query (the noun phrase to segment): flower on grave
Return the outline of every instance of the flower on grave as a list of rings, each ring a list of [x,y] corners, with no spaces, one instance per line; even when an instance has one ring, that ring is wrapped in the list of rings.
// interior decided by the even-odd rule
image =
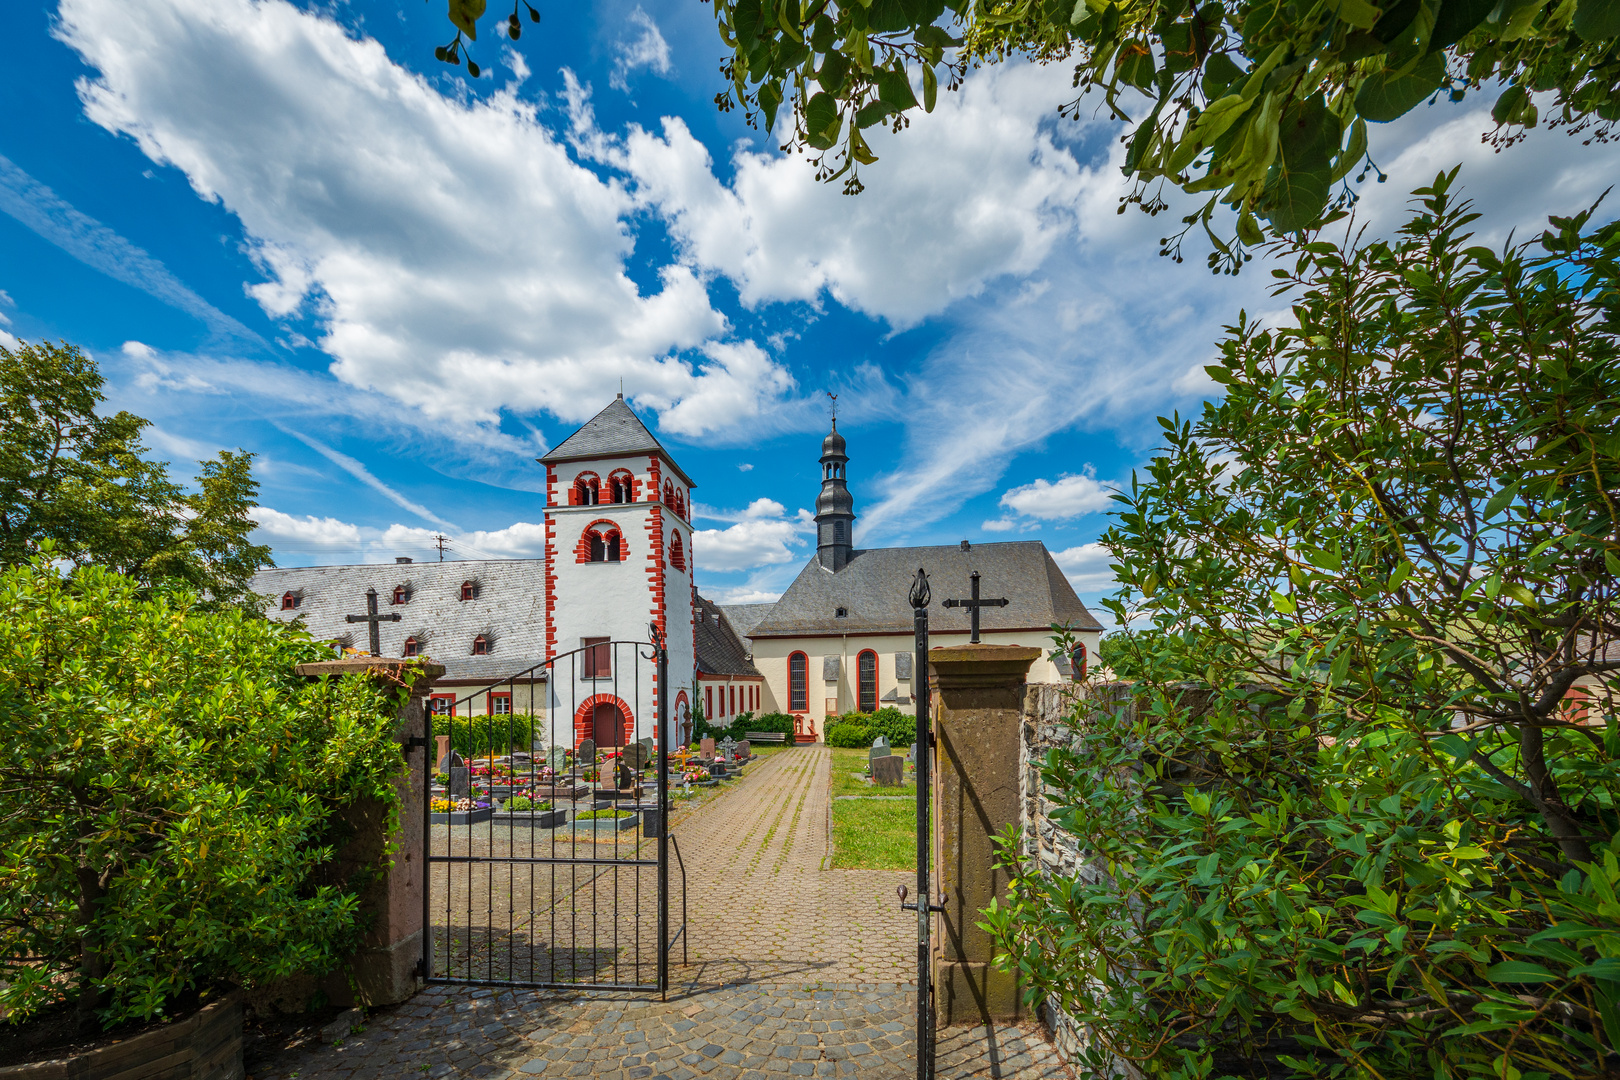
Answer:
[[[452,803],[450,799],[446,798],[433,798],[430,803],[430,810],[434,813],[446,813],[451,811],[452,807]]]

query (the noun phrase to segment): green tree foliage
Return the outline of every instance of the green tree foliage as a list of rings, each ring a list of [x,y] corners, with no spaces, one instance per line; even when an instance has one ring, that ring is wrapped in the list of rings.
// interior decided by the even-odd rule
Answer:
[[[13,1024],[54,1008],[75,1008],[83,1026],[156,1016],[180,993],[330,968],[355,947],[361,927],[354,880],[338,880],[331,868],[337,813],[361,798],[396,808],[394,781],[402,765],[395,733],[397,694],[365,679],[309,682],[294,675],[293,664],[331,655],[302,631],[234,610],[200,612],[194,594],[167,586],[152,591],[100,567],[83,567],[64,578],[45,557],[0,572],[0,832],[0,1006]]]
[[[1234,270],[1262,236],[1260,218],[1282,233],[1309,227],[1329,211],[1335,186],[1368,161],[1368,122],[1389,122],[1436,95],[1496,91],[1494,116],[1504,137],[1538,123],[1539,111],[1530,94],[1547,90],[1557,122],[1604,137],[1620,117],[1620,9],[1610,0],[1100,0],[865,0],[861,2],[714,0],[729,87],[715,99],[723,110],[739,106],[771,130],[784,106],[794,119],[789,144],[812,155],[823,180],[846,178],[845,191],[859,191],[858,167],[877,160],[862,132],[882,123],[899,132],[915,109],[933,111],[941,81],[954,90],[969,67],[1021,57],[1072,65],[1080,94],[1095,87],[1112,115],[1131,123],[1124,169],[1138,182],[1127,200],[1157,213],[1165,185],[1210,196],[1180,233],[1202,224],[1215,248],[1210,265]],[[1219,201],[1238,209],[1237,243],[1215,235],[1210,220]],[[1078,96],[1061,109],[1076,118],[1084,108]],[[1179,253],[1179,235],[1166,240],[1166,253]]]
[[[94,362],[73,345],[23,342],[14,350],[0,346],[0,566],[16,566],[31,559],[49,539],[56,555],[76,565],[99,564],[149,584],[167,580],[187,585],[218,605],[248,601],[248,583],[255,570],[270,564],[270,548],[249,543],[258,486],[251,473],[252,453],[222,451],[215,460],[202,462],[195,494],[170,480],[165,464],[146,460],[140,434],[148,422],[123,410],[111,416],[98,415],[104,381]]]
[[[1279,290],[1293,300],[1289,325],[1271,330],[1240,318],[1210,371],[1225,393],[1193,422],[1164,420],[1167,447],[1134,485],[1106,538],[1124,588],[1109,607],[1142,629],[1126,638],[1137,678],[1126,709],[1096,703],[1075,716],[1075,745],[1049,756],[1044,774],[1064,805],[1057,818],[1096,857],[1095,872],[1068,879],[1020,868],[1012,896],[986,922],[1034,995],[1051,994],[1098,1036],[1093,1055],[1121,1054],[1155,1076],[1197,1077],[1270,1068],[1299,1075],[1589,1077],[1620,1049],[1620,734],[1610,681],[1620,666],[1620,515],[1620,225],[1590,229],[1588,215],[1553,220],[1538,250],[1473,246],[1470,214],[1440,177],[1393,242],[1294,245]]]

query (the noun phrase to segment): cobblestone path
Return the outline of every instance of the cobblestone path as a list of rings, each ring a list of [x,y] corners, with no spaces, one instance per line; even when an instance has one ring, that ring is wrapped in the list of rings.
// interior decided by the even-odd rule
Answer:
[[[732,790],[671,822],[687,867],[689,965],[682,968],[676,945],[669,1000],[607,992],[568,992],[436,986],[400,1006],[377,1010],[364,1030],[331,1047],[312,1039],[248,1060],[251,1080],[365,1080],[400,1077],[561,1077],[746,1080],[783,1076],[830,1076],[901,1080],[914,1076],[915,920],[899,910],[894,887],[906,878],[901,872],[828,870],[829,754],[823,746],[787,749],[754,764]],[[997,1076],[1017,1080],[1071,1076],[1036,1030],[1007,1026],[993,1031],[959,1029],[941,1033],[938,1058],[941,1080]],[[672,872],[672,932],[679,919],[679,872]]]

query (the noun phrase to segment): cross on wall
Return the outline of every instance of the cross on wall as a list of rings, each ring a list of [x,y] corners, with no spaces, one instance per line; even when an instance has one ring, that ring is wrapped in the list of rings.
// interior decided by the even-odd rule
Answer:
[[[971,594],[970,599],[945,599],[942,605],[947,608],[959,607],[968,609],[970,617],[970,644],[980,644],[980,609],[986,607],[1004,607],[1010,603],[1006,597],[995,599],[980,599],[980,574],[975,571],[970,574]]]

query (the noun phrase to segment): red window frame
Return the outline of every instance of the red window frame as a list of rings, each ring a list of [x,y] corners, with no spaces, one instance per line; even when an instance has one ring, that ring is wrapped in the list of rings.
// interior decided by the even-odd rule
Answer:
[[[512,692],[491,692],[486,695],[486,709],[488,715],[512,715]],[[504,701],[506,708],[502,711],[497,711],[495,705],[497,701]]]
[[[879,670],[878,657],[874,650],[866,649],[857,654],[857,710],[868,714],[875,712],[878,706],[878,680]]]
[[[428,706],[431,715],[452,715],[456,698],[454,694],[430,694]],[[442,702],[443,708],[439,707]]]
[[[808,712],[808,657],[803,651],[797,651],[790,654],[788,660],[789,712],[803,713]]]
[[[584,648],[583,664],[584,668],[582,678],[612,678],[612,651],[609,646],[610,638],[606,637],[583,638],[582,644]]]
[[[489,655],[488,639],[483,635],[477,635],[472,644],[472,655],[478,656]]]
[[[420,653],[420,642],[414,637],[408,637],[404,643],[401,654],[405,657],[417,657]]]
[[[686,568],[684,554],[684,549],[679,532],[674,532],[671,537],[669,556],[669,562],[676,569],[684,572]]]
[[[714,688],[710,686],[705,688],[705,709],[706,719],[711,720],[716,718],[714,711]]]
[[[731,687],[729,692],[730,700],[730,714],[734,715],[738,712],[737,703],[737,687]]]
[[[394,605],[400,605],[407,602],[407,592],[405,586],[401,585],[397,585],[393,591],[391,603]]]
[[[282,599],[281,610],[295,610],[299,605],[300,599],[293,591],[289,591],[284,594]]]
[[[460,601],[470,601],[476,598],[476,584],[470,580],[466,580],[461,584]]]

